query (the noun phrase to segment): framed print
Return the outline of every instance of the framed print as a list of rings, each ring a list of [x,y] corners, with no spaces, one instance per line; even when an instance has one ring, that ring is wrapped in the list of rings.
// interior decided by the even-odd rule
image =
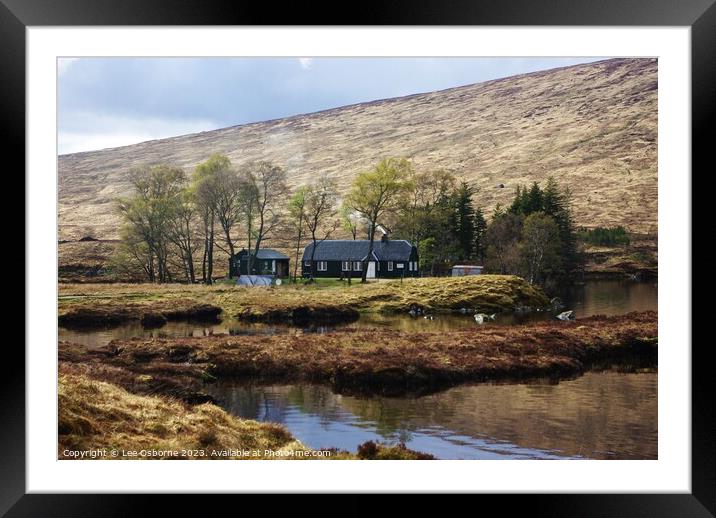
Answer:
[[[527,2],[387,5],[361,10],[349,24],[294,18],[253,5],[124,3],[120,13],[110,2],[2,2],[5,133],[12,149],[26,148],[26,339],[24,387],[19,367],[8,372],[2,434],[11,455],[3,465],[3,511],[13,516],[86,510],[123,513],[125,493],[531,493],[519,501],[553,514],[708,516],[714,513],[713,410],[707,397],[712,387],[703,350],[691,345],[691,171],[705,160],[705,129],[713,113],[715,9],[711,2],[539,5]]]

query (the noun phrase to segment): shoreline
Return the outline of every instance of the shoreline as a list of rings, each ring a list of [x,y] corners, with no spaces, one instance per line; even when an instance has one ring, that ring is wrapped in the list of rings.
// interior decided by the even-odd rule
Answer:
[[[566,322],[538,322],[511,327],[491,326],[461,331],[409,333],[391,330],[349,328],[341,331],[310,335],[267,335],[258,340],[251,336],[216,335],[204,337],[113,340],[108,346],[90,350],[78,344],[60,342],[59,359],[69,370],[112,382],[138,393],[164,393],[191,403],[212,401],[202,390],[204,383],[220,380],[321,383],[330,386],[335,393],[388,395],[425,394],[467,382],[510,380],[517,381],[542,377],[562,379],[583,373],[595,365],[624,362],[642,362],[646,365],[656,365],[658,350],[657,313],[650,311],[611,317],[598,316]]]
[[[524,383],[547,378],[555,381],[573,379],[589,371],[621,366],[628,372],[658,367],[658,314],[651,311],[609,317],[597,316],[571,321],[547,321],[505,327],[488,325],[466,330],[412,333],[386,329],[349,328],[324,334],[248,336],[217,335],[201,337],[117,339],[102,347],[90,349],[76,343],[60,342],[58,351],[60,384],[58,459],[68,459],[64,452],[118,449],[133,452],[131,458],[229,459],[360,460],[400,459],[405,460],[434,459],[432,455],[409,449],[404,444],[356,443],[356,453],[330,448],[324,456],[300,443],[283,425],[244,419],[227,413],[207,391],[208,384],[321,384],[340,394],[360,396],[419,397],[460,385],[479,383]],[[230,452],[211,457],[136,456],[139,449],[150,451],[198,450]],[[284,451],[288,457],[275,457],[272,451]],[[248,455],[244,451],[258,451],[264,454]],[[113,460],[99,455],[96,460]]]
[[[307,285],[297,285],[262,287],[239,287],[232,285],[84,285],[61,286],[58,304],[58,323],[64,327],[87,327],[121,323],[136,320],[157,328],[166,320],[232,318],[249,322],[255,322],[304,324],[331,321],[349,322],[357,320],[362,313],[397,314],[417,309],[421,314],[462,311],[493,313],[511,311],[523,307],[544,308],[549,307],[549,300],[541,290],[515,275],[482,275],[473,277],[419,278],[343,286],[322,287]]]
[[[283,425],[237,418],[214,404],[191,405],[159,395],[138,395],[111,383],[86,376],[61,372],[58,381],[58,433],[57,460],[339,460],[434,460],[432,455],[409,449],[404,444],[388,445],[370,441],[357,445],[356,453],[335,449],[316,450],[307,447],[295,438]]]

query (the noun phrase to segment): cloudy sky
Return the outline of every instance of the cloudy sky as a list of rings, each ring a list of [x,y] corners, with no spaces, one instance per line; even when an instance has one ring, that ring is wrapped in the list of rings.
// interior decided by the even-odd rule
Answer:
[[[361,102],[443,89],[518,74],[598,60],[603,58],[60,58],[58,62],[58,139],[60,154],[119,146],[150,140],[305,113]]]

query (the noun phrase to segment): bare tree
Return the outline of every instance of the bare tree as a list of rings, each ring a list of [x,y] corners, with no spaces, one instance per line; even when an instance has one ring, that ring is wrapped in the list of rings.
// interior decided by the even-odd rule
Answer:
[[[227,252],[232,259],[235,252],[234,242],[231,234],[234,227],[239,221],[241,213],[242,196],[240,179],[235,171],[229,167],[225,167],[216,171],[216,216],[224,233],[224,237],[228,250]]]
[[[192,283],[196,282],[194,263],[194,256],[201,245],[201,241],[197,237],[197,230],[198,208],[192,192],[188,189],[183,191],[177,201],[177,205],[169,225],[168,232],[168,239],[175,247],[184,269],[187,282]]]
[[[280,224],[282,217],[281,209],[288,190],[286,183],[286,173],[281,167],[265,161],[247,163],[240,169],[240,177],[242,184],[242,202],[244,211],[247,216],[247,226],[249,241],[248,272],[253,273],[255,260],[263,240],[275,230]],[[255,238],[253,254],[251,250],[251,237]]]
[[[289,201],[288,214],[289,212],[289,229],[291,233],[295,238],[295,253],[294,272],[293,276],[294,282],[296,282],[298,269],[300,248],[304,237],[304,232],[306,225],[305,219],[306,213],[306,201],[308,190],[306,186],[300,186]]]
[[[306,199],[305,216],[306,226],[311,235],[313,245],[311,251],[310,261],[311,267],[310,275],[313,280],[315,269],[315,255],[316,249],[319,243],[327,239],[340,225],[340,219],[336,218],[337,213],[336,206],[337,191],[335,183],[326,177],[322,177],[317,182],[308,186],[307,190]]]

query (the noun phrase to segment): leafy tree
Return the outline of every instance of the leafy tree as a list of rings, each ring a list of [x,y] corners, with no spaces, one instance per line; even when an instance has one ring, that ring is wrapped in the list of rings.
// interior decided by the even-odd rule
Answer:
[[[519,241],[521,237],[524,218],[522,215],[511,212],[500,213],[492,220],[485,233],[486,255],[486,269],[502,274],[517,274],[523,270],[519,250]]]
[[[166,282],[172,279],[168,267],[169,244],[168,232],[185,180],[184,170],[164,165],[133,169],[129,174],[130,181],[134,189],[134,196],[118,200],[118,209],[124,221],[121,234],[125,244],[124,253],[132,257],[141,265],[150,282]]]
[[[409,182],[409,187],[394,226],[396,234],[401,236],[413,243],[419,243],[426,236],[430,235],[435,226],[436,210],[441,201],[445,200],[454,187],[456,181],[454,175],[448,171],[442,170],[437,170],[420,173],[412,172]]]
[[[130,224],[123,224],[119,232],[120,238],[120,242],[110,260],[110,267],[115,273],[133,280],[138,280],[144,278],[154,283],[156,275],[154,265],[155,259],[149,247],[136,227]]]
[[[229,160],[225,155],[215,154],[206,161],[197,165],[193,174],[193,190],[198,208],[203,224],[204,251],[202,261],[202,279],[205,284],[213,284],[213,256],[215,244],[215,223],[223,190],[222,181],[231,165]]]
[[[450,171],[439,170],[423,173],[412,173],[410,186],[398,213],[395,226],[397,235],[415,243],[418,248],[422,271],[430,271],[433,275],[443,273],[449,265],[457,261],[474,259],[484,260],[485,245],[484,240],[487,224],[481,210],[474,205],[473,198],[476,190],[464,181],[459,182]]]
[[[363,260],[362,277],[362,282],[366,282],[367,268],[367,262],[373,251],[376,226],[391,212],[400,207],[409,188],[409,180],[412,173],[412,166],[407,159],[389,158],[383,160],[370,170],[359,174],[355,179],[350,190],[345,198],[345,205],[358,213],[368,221],[369,227],[369,242],[368,253]]]
[[[561,251],[563,262],[563,269],[566,275],[571,275],[578,269],[581,261],[577,248],[576,235],[571,210],[570,194],[568,189],[561,189],[554,178],[549,177],[543,190],[535,181],[529,189],[518,186],[515,193],[515,197],[508,210],[512,213],[527,216],[537,212],[543,212],[554,219],[560,229]]]
[[[544,283],[548,277],[558,271],[561,266],[561,244],[558,226],[552,217],[542,212],[534,212],[525,218],[521,236],[521,250],[527,274],[527,279],[531,284],[536,282]]]

